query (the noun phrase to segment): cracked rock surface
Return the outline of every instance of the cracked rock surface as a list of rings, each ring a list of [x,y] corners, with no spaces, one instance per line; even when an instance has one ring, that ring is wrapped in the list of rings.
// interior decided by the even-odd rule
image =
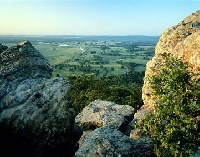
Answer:
[[[54,154],[56,149],[59,149],[66,144],[66,151],[71,151],[67,148],[71,146],[72,136],[71,138],[74,122],[74,113],[70,98],[69,89],[70,91],[70,83],[65,79],[61,77],[51,78],[52,72],[52,68],[49,63],[32,45],[29,41],[23,41],[18,44],[9,48],[5,48],[0,45],[0,120],[0,143],[2,150],[9,154],[10,153],[16,154],[22,156],[41,156],[48,156]],[[57,155],[62,154],[61,150]]]

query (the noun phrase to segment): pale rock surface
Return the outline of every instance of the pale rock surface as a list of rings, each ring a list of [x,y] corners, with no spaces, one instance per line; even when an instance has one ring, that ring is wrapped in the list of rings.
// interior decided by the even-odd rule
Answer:
[[[110,127],[103,127],[96,129],[92,132],[90,132],[90,134],[84,141],[81,146],[81,147],[75,154],[76,157],[94,156],[98,156],[105,157],[105,156],[112,157],[120,157],[118,156],[125,157],[127,156],[132,157],[151,157],[152,155],[152,143],[145,142],[147,141],[145,140],[141,141],[143,140],[138,141],[130,138],[118,130],[114,128]]]
[[[23,155],[36,156],[44,156],[53,155],[54,148],[59,149],[64,145],[68,145],[65,150],[70,151],[69,148],[72,143],[72,134],[74,123],[74,110],[70,98],[69,89],[70,91],[70,83],[65,79],[60,77],[54,78],[50,78],[52,74],[52,68],[48,62],[32,45],[29,41],[24,41],[14,46],[5,50],[0,53],[0,134],[2,150],[7,151],[8,155],[11,153]],[[57,155],[62,154],[61,150]]]
[[[92,102],[89,105],[84,108],[82,112],[77,115],[75,119],[75,123],[76,123],[84,129],[86,130],[90,129],[94,129],[98,127],[109,126],[111,125],[117,129],[118,129],[129,123],[130,120],[132,120],[134,114],[134,110],[131,106],[127,105],[119,105],[109,101],[96,100]]]
[[[114,157],[120,157],[118,156],[124,157],[128,156],[133,157],[137,156],[138,157],[144,157],[144,156],[148,157],[152,156],[153,152],[153,145],[152,141],[148,140],[147,141],[143,139],[137,140],[130,138],[129,135],[132,127],[130,126],[135,123],[133,119],[134,109],[127,105],[119,105],[109,101],[96,100],[92,102],[87,106],[83,110],[80,114],[76,116],[75,120],[76,124],[81,126],[84,129],[83,134],[79,140],[78,145],[79,143],[79,148],[75,155],[77,157],[94,156],[98,156],[105,157],[103,156]]]
[[[154,104],[156,100],[156,99],[152,94],[152,90],[149,85],[148,78],[149,77],[157,74],[157,73],[160,69],[162,67],[163,61],[163,56],[168,56],[168,54],[171,54],[178,57],[178,58],[182,59],[183,62],[187,62],[192,66],[189,70],[195,73],[199,74],[200,60],[200,10],[199,10],[194,13],[193,13],[175,26],[172,27],[163,32],[156,46],[155,51],[155,56],[147,63],[146,67],[144,83],[142,91],[142,97],[144,102],[144,106],[135,114],[135,118],[138,119],[142,119],[145,117],[146,113],[151,112],[154,110]]]

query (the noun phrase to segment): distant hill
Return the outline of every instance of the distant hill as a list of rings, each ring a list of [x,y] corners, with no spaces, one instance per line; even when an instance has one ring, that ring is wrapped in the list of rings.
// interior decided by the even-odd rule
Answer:
[[[67,40],[70,41],[110,41],[116,41],[125,42],[127,41],[135,43],[139,43],[143,45],[156,45],[159,39],[159,36],[153,36],[137,35],[119,36],[98,36],[94,35],[90,36],[82,36],[70,35],[72,36],[64,35],[57,36],[51,35],[52,36],[36,35],[0,35],[0,43],[6,44],[7,43],[12,43],[14,44],[19,42],[20,41],[24,40],[28,40],[32,43],[39,42],[37,41],[41,40],[44,42],[55,42],[55,40],[58,42],[62,42]]]

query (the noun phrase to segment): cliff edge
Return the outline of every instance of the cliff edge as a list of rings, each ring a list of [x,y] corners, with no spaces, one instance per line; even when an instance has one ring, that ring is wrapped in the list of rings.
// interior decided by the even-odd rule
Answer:
[[[150,77],[157,74],[157,73],[160,69],[161,68],[164,61],[163,55],[164,56],[168,56],[168,54],[171,54],[178,57],[179,58],[184,62],[188,62],[191,66],[189,70],[193,72],[198,74],[199,73],[198,69],[200,66],[200,10],[199,10],[194,13],[193,13],[175,26],[172,27],[163,32],[156,46],[155,50],[155,54],[153,58],[147,63],[146,68],[143,88],[142,91],[142,97],[144,102],[144,106],[135,114],[135,118],[138,119],[142,118],[146,113],[153,110],[154,108],[154,104],[156,99],[152,95],[152,89],[151,89],[148,81],[148,77]]]
[[[59,77],[55,78],[51,78],[52,73],[52,69],[49,63],[32,45],[29,41],[23,41],[18,44],[9,48],[6,47],[0,44],[0,140],[1,138],[0,144],[1,150],[8,156],[59,156],[71,152],[70,147],[72,144],[72,134],[74,119],[73,107],[70,98],[69,90],[71,85],[66,79]],[[67,147],[64,150],[63,147]]]

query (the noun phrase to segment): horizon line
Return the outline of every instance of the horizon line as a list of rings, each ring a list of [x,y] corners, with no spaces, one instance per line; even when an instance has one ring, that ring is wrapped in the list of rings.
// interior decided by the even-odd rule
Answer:
[[[57,34],[59,35],[53,34],[55,35],[51,34],[45,34],[47,35],[41,34],[36,34],[38,35],[34,34],[24,34],[26,35],[20,34],[0,34],[0,36],[111,36],[109,37],[115,36],[119,36],[117,37],[122,36],[122,37],[125,36],[154,36],[152,37],[156,36],[154,37],[159,36],[161,35],[149,35],[137,34],[123,35],[108,35],[110,34],[104,35],[106,34],[102,35],[97,35],[99,34],[93,35],[94,34],[88,35],[90,34],[86,35],[79,35],[73,34],[75,35],[68,35],[70,34],[66,35],[66,34],[61,35]]]

